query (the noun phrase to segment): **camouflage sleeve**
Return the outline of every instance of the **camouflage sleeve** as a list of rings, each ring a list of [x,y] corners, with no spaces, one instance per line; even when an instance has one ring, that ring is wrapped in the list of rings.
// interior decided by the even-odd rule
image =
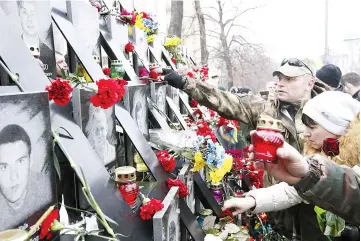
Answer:
[[[201,82],[193,79],[188,79],[183,89],[186,93],[202,105],[207,107],[219,113],[223,117],[228,119],[241,121],[241,122],[255,126],[259,115],[263,112],[264,108],[264,100],[260,96],[252,95],[246,95],[242,96],[230,93],[231,92],[222,91],[206,83]]]
[[[345,221],[355,225],[360,225],[359,216],[360,218],[360,187],[358,177],[353,169],[345,166],[339,166],[331,160],[326,157],[320,155],[316,155],[309,158],[310,172],[294,186],[302,198],[312,203],[345,219]]]

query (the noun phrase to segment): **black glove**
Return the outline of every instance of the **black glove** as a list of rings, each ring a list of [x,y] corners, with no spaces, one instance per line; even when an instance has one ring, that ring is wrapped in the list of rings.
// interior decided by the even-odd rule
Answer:
[[[341,234],[341,237],[336,237],[331,240],[335,241],[359,241],[360,239],[360,232],[358,227],[354,226],[353,226],[346,224],[344,229]]]
[[[186,82],[187,81],[178,74],[172,70],[170,69],[163,69],[164,80],[168,82],[168,84],[176,88],[181,89],[182,89]]]

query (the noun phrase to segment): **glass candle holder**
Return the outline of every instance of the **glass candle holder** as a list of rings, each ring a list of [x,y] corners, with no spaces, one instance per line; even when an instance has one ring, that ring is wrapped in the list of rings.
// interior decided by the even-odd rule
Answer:
[[[111,63],[111,75],[110,73],[111,78],[123,78],[125,74],[125,70],[121,61],[119,60],[112,60]]]
[[[210,186],[210,190],[212,194],[216,200],[218,204],[222,204],[224,200],[224,191],[222,187],[222,183],[220,181],[219,183],[211,184]]]
[[[117,181],[118,188],[125,201],[127,202],[130,207],[132,207],[136,205],[136,201],[139,193],[139,187],[136,182],[136,170],[134,167],[130,166],[122,166],[124,167],[119,167],[115,169],[116,183]]]
[[[261,117],[258,121],[257,126],[256,133],[252,135],[252,142],[254,149],[255,161],[258,161],[272,163],[277,163],[277,157],[276,153],[277,149],[283,146],[283,137],[281,131],[283,126],[281,121],[279,120],[268,117]]]

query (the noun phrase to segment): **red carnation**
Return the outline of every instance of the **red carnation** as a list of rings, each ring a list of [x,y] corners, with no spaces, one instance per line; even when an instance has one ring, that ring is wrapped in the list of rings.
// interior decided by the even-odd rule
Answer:
[[[128,54],[134,51],[134,45],[130,42],[128,42],[125,46],[125,52]]]
[[[235,158],[234,157],[233,162],[232,169],[236,171],[239,171],[243,168],[244,164],[242,161],[243,160],[239,157]]]
[[[108,76],[109,77],[111,72],[110,68],[103,68],[103,71],[104,75]]]
[[[189,195],[188,189],[186,185],[179,179],[175,179],[175,180],[168,178],[167,180],[167,184],[169,189],[174,186],[175,186],[179,187],[178,192],[179,199],[180,198],[184,198]]]
[[[160,210],[164,207],[164,203],[163,205],[162,201],[156,199],[152,199],[145,204],[140,207],[140,215],[143,220],[147,220],[151,219],[156,212]]]
[[[210,113],[210,117],[215,117],[216,113],[215,111],[211,110],[209,110]]]
[[[120,101],[125,93],[125,89],[124,87],[127,83],[127,82],[121,79],[113,79],[105,80],[107,79],[102,79],[96,82],[98,86],[98,92],[90,98],[90,102],[96,107],[102,107],[100,108],[106,109],[112,106],[117,102]]]
[[[176,59],[172,57],[171,60],[175,65],[177,62],[177,60]]]
[[[55,103],[60,106],[64,106],[69,103],[69,102],[71,98],[71,94],[73,90],[74,89],[70,86],[69,81],[61,79],[62,78],[55,78],[57,79],[53,81],[52,80],[51,85],[46,86],[46,89],[49,93],[49,100],[54,100]]]
[[[165,150],[161,151],[160,151],[156,154],[159,161],[162,166],[165,170],[165,171],[169,172],[173,171],[176,166],[176,164],[174,156],[171,155]]]
[[[193,78],[195,77],[193,73],[192,72],[188,72],[187,75],[188,77]]]
[[[203,115],[201,111],[199,110],[201,109],[196,109],[193,113],[193,115],[200,119],[204,116]]]
[[[332,156],[331,157],[339,155],[339,141],[337,139],[333,138],[326,138],[323,143],[323,147],[322,148],[323,152],[328,156]]]
[[[243,151],[241,150],[235,149],[231,149],[233,150],[228,150],[224,151],[227,152],[225,153],[230,155],[234,158],[239,158],[243,157]]]
[[[233,211],[227,210],[225,210],[221,212],[220,216],[221,218],[230,217],[232,219],[231,222],[234,222],[234,216],[232,212]]]
[[[59,210],[55,209],[50,213],[42,223],[41,226],[39,236],[40,239],[44,239],[51,240],[53,234],[50,229],[52,224],[54,220],[58,220],[59,216]]]
[[[193,108],[197,107],[198,103],[196,100],[192,99],[190,102],[190,106]]]

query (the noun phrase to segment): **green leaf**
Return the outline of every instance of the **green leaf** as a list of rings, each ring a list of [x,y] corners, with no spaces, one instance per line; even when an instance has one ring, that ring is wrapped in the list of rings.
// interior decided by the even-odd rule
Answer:
[[[67,77],[65,73],[64,69],[61,69],[61,75],[63,79],[67,79]]]

